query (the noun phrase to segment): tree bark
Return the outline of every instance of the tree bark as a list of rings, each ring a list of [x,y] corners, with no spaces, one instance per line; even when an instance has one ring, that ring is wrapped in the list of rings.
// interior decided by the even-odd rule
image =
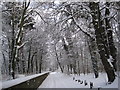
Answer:
[[[38,72],[38,65],[37,54],[35,57],[35,62],[36,66],[35,64],[36,68],[36,75]]]
[[[31,65],[31,73],[35,72],[34,71],[34,62],[33,62],[35,55],[37,52],[35,51],[32,56],[30,60],[31,62],[30,61]]]
[[[31,46],[30,44],[28,55],[28,63],[27,67],[28,65],[27,72],[28,73],[30,73],[30,64],[31,52]]]
[[[88,39],[87,37],[87,41],[90,54],[92,62],[93,69],[95,76],[95,78],[98,78],[99,75],[98,70],[97,60],[98,56],[97,53],[97,49],[95,40],[94,40],[90,38]]]
[[[116,49],[114,44],[113,35],[113,31],[110,24],[110,19],[109,21],[108,16],[110,16],[110,12],[109,8],[110,4],[109,2],[106,2],[105,16],[105,22],[107,34],[108,38],[108,42],[109,52],[113,60],[112,59],[112,64],[114,68],[115,71],[117,71],[116,62],[117,61],[116,58]]]
[[[42,53],[40,58],[39,65],[39,73],[41,73],[42,69]]]
[[[11,49],[11,56],[12,68],[12,72],[11,70],[12,74],[13,79],[15,79],[15,56],[16,52],[15,45],[15,30],[14,17],[15,19],[14,14],[14,4],[13,2],[13,6],[12,17],[12,36]]]
[[[90,2],[90,6],[92,18],[93,23],[95,30],[96,40],[99,51],[100,57],[104,66],[104,68],[107,74],[108,78],[108,82],[110,82],[110,83],[114,81],[115,79],[115,75],[113,67],[112,68],[109,61],[108,63],[109,55],[106,39],[107,39],[105,31],[105,28],[103,26],[103,21],[101,19],[101,13],[99,9],[99,3],[97,2],[98,3],[92,2]]]

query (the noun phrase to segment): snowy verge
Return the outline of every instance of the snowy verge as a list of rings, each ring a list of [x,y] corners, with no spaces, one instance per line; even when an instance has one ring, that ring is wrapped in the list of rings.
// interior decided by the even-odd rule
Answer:
[[[109,84],[101,88],[118,88],[118,78],[116,78],[114,82],[111,84]]]
[[[77,79],[78,81],[78,79],[83,81],[84,83],[85,79],[88,84],[86,87],[87,88],[91,87],[90,86],[90,82],[94,83],[93,84],[93,88],[118,88],[118,77],[116,77],[115,81],[111,84],[107,84],[108,82],[107,81],[107,77],[106,73],[99,73],[99,77],[98,78],[94,78],[94,74],[92,73],[87,75],[81,74],[80,76],[72,75],[71,76],[76,78],[74,79]]]
[[[116,77],[115,81],[111,84],[107,84],[107,77],[106,73],[99,73],[99,78],[94,78],[94,74],[93,73],[87,74],[89,75],[85,74],[87,75],[81,74],[80,76],[78,75],[73,75],[75,74],[68,75],[63,73],[55,72],[51,72],[49,75],[44,81],[38,88],[82,88],[87,89],[89,90],[90,88],[90,82],[94,83],[93,84],[93,86],[94,90],[98,89],[97,90],[99,89],[97,88],[102,88],[99,90],[103,89],[101,90],[106,90],[106,88],[108,88],[112,90],[112,89],[115,90],[112,88],[118,88],[118,77]],[[83,82],[83,83],[77,81],[79,80]],[[87,84],[86,86],[84,82],[85,82],[85,80]],[[73,81],[73,77],[75,78]]]
[[[43,72],[43,73],[31,75],[29,76],[19,78],[12,80],[2,82],[2,88],[8,88],[15,85],[19,84],[26,81],[37,77],[45,74],[49,72]]]

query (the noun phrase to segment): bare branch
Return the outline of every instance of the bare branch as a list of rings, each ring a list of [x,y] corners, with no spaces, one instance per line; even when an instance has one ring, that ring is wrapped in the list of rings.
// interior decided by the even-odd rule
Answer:
[[[86,35],[93,39],[94,39],[91,35],[83,30],[82,29],[77,22],[73,16],[72,18],[76,25],[80,30],[81,31]],[[79,32],[79,31],[78,30],[78,32]]]
[[[19,46],[17,46],[17,48],[18,50],[22,48],[28,41],[27,41],[23,43]]]
[[[39,12],[38,13],[35,9],[34,12],[36,12],[44,22],[48,24],[48,22],[46,22]]]

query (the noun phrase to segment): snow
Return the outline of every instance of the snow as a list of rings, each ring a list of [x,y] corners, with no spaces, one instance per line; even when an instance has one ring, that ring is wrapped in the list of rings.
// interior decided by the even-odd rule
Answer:
[[[23,47],[28,41],[26,41],[19,46],[17,44],[17,49],[19,49]]]
[[[99,77],[100,78],[95,79],[94,76],[94,74],[92,73],[87,75],[81,74],[80,76],[76,75],[68,75],[57,72],[52,72],[39,87],[40,88],[88,88],[91,86],[89,85],[91,81],[92,83],[93,81],[93,85],[94,87],[92,88],[118,88],[118,78],[116,78],[116,79],[112,84],[108,85],[107,84],[106,74],[105,73],[101,73]],[[78,79],[82,81],[83,81],[83,84],[77,83],[79,82],[75,81],[76,79],[77,81]],[[85,81],[89,84],[87,85],[85,87],[84,82],[84,80],[87,80]],[[74,79],[73,81],[73,77],[75,77],[75,79],[75,80]]]
[[[17,78],[25,77],[25,75],[23,74],[19,74],[18,73]]]
[[[48,72],[42,72],[44,73],[36,74],[24,77],[23,75],[23,77],[12,80],[7,81],[3,81],[2,84],[2,88],[8,88],[17,84],[19,84],[26,81],[39,76],[44,74]]]
[[[94,74],[92,73],[91,73],[87,75],[81,74],[80,76],[78,75],[72,75],[74,74],[69,75],[58,72],[51,72],[48,76],[39,87],[40,88],[88,88],[91,86],[89,85],[91,81],[92,83],[93,81],[93,88],[118,88],[118,76],[112,84],[107,84],[107,78],[105,73],[101,73],[99,74],[99,78],[94,78]],[[18,84],[30,79],[34,78],[43,74],[46,73],[45,71],[44,73],[38,74],[33,75],[25,77],[23,76],[24,75],[20,76],[21,78],[16,79],[2,82],[2,88],[7,88],[14,85]],[[79,84],[81,83],[76,81],[75,80],[79,80],[83,81],[83,84]],[[85,86],[84,83],[85,79],[86,81],[89,84]],[[74,76],[75,78],[75,79],[74,81],[73,78]]]
[[[109,57],[108,61],[110,64],[112,68],[113,66],[111,62],[113,62],[113,59],[111,55],[109,56],[110,58]]]
[[[72,79],[73,78],[69,76],[61,73],[54,72],[50,74],[40,86],[39,88],[76,88],[80,86],[80,85],[73,81]]]
[[[2,82],[0,80],[0,90],[2,89]]]
[[[112,84],[102,87],[105,88],[116,88],[114,87],[118,88],[118,83],[115,82],[118,82],[118,78],[116,78],[114,82]]]

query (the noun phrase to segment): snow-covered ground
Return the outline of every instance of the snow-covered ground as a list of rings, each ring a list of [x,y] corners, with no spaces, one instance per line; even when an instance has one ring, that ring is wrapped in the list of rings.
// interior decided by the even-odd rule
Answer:
[[[2,82],[0,80],[0,90],[2,89]]]
[[[5,81],[12,80],[14,78],[10,75],[2,75],[2,80],[0,81]],[[22,74],[17,74],[16,73],[15,78],[19,78],[27,76],[28,75]]]
[[[94,76],[94,74],[92,73],[87,75],[81,74],[80,76],[76,75],[68,75],[58,72],[51,72],[41,85],[40,84],[39,88],[89,88],[90,86],[90,82],[93,82],[94,86],[93,84],[94,87],[92,88],[100,88],[98,87],[105,88],[118,88],[118,79],[117,77],[113,83],[109,85],[108,83],[107,85],[107,78],[105,73],[101,73],[99,77],[100,78],[95,79]],[[25,77],[23,76],[19,76],[22,78],[19,78],[12,80],[2,82],[2,88],[6,88],[20,83],[30,79],[38,76],[44,74],[44,73],[40,74],[37,74]],[[84,82],[82,83],[81,85],[80,82],[76,81],[74,81],[76,80],[81,80],[82,81]],[[87,83],[87,84],[85,87],[84,83],[85,79]],[[75,79],[75,80],[74,79],[73,81],[73,77],[75,77]]]
[[[92,83],[93,81],[94,87],[95,88],[100,88],[98,87],[105,88],[118,88],[118,78],[116,78],[116,80],[112,83],[114,84],[108,85],[107,83],[106,74],[104,73],[100,74],[100,77],[96,79],[94,78],[94,74],[85,75],[81,74],[80,76],[76,75],[68,75],[57,72],[52,72],[45,80],[42,84],[42,85],[39,86],[39,88],[88,88],[91,86],[89,85],[91,81]],[[78,79],[84,82],[85,79],[88,84],[88,85],[85,86],[83,82],[83,84],[81,84],[76,81],[74,81],[77,80],[78,80]],[[75,78],[75,80],[74,80],[73,79],[74,76]]]

